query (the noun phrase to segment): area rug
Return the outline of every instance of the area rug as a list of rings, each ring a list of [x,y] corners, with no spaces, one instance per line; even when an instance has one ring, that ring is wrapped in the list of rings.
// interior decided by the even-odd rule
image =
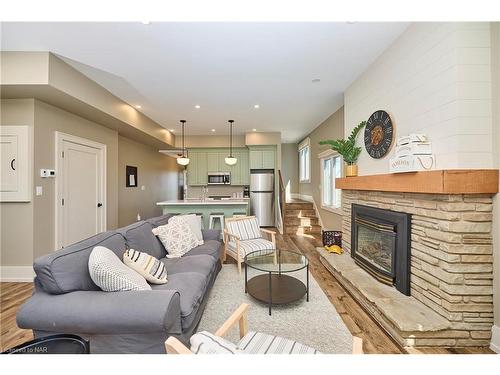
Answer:
[[[305,298],[291,304],[272,306],[272,316],[268,316],[268,306],[254,299],[244,292],[244,272],[239,276],[236,265],[228,264],[223,266],[210,293],[206,308],[197,331],[205,330],[214,333],[242,302],[250,304],[248,321],[250,330],[263,332],[284,337],[297,341],[314,348],[323,353],[347,354],[352,352],[352,336],[339,315],[310,273],[310,297],[308,303]],[[238,325],[227,334],[226,338],[235,343],[239,340]],[[294,273],[295,276],[305,282],[305,270]],[[249,278],[256,273],[249,272]]]

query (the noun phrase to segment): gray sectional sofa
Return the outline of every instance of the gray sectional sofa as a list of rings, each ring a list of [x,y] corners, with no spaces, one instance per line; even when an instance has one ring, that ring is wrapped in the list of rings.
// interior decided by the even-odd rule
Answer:
[[[162,244],[151,231],[154,227],[165,224],[170,216],[166,215],[135,223],[120,229],[99,234],[37,259],[34,264],[36,276],[34,294],[21,308],[17,315],[17,322],[20,328],[32,329],[36,338],[57,333],[73,333],[90,340],[91,353],[165,353],[164,342],[168,336],[174,336],[186,343],[195,331],[200,320],[211,288],[221,267],[220,257],[221,247],[218,230],[203,230],[204,244],[193,249],[181,258],[165,259],[166,252]],[[168,283],[161,285],[152,285],[152,291],[104,292],[91,280],[88,269],[88,258],[93,248],[98,245],[105,246],[121,257],[126,248],[131,248],[151,254],[165,263],[168,275]]]

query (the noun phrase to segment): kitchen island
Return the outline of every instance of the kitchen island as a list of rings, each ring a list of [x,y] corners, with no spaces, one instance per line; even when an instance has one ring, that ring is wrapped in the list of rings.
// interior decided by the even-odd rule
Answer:
[[[225,199],[221,200],[215,199],[196,199],[174,200],[159,202],[156,204],[162,207],[163,214],[191,214],[195,213],[203,215],[204,228],[209,228],[209,218],[211,213],[223,213],[226,219],[232,217],[235,213],[239,213],[243,212],[249,215],[249,199],[240,198],[238,199]]]

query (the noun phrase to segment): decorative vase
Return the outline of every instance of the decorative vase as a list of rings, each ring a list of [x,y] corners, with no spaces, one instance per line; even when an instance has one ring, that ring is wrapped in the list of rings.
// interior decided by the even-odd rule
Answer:
[[[357,176],[358,172],[358,168],[357,164],[346,164],[345,171],[346,178],[347,177],[352,177]]]

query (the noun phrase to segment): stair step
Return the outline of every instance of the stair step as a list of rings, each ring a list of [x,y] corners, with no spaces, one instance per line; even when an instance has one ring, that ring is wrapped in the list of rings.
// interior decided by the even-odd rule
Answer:
[[[285,219],[285,225],[288,226],[288,225],[293,226],[305,226],[318,225],[318,218],[314,216],[308,217],[304,217],[286,216]]]
[[[298,216],[305,217],[315,217],[316,215],[315,210],[313,209],[288,209],[288,206],[285,212],[285,217],[300,217]]]
[[[321,226],[317,225],[314,225],[310,226],[286,226],[285,231],[286,234],[304,234],[321,233]]]
[[[300,203],[287,203],[285,207],[286,207],[287,211],[288,209],[295,210],[312,210],[313,208],[313,204],[309,202],[302,202]]]

